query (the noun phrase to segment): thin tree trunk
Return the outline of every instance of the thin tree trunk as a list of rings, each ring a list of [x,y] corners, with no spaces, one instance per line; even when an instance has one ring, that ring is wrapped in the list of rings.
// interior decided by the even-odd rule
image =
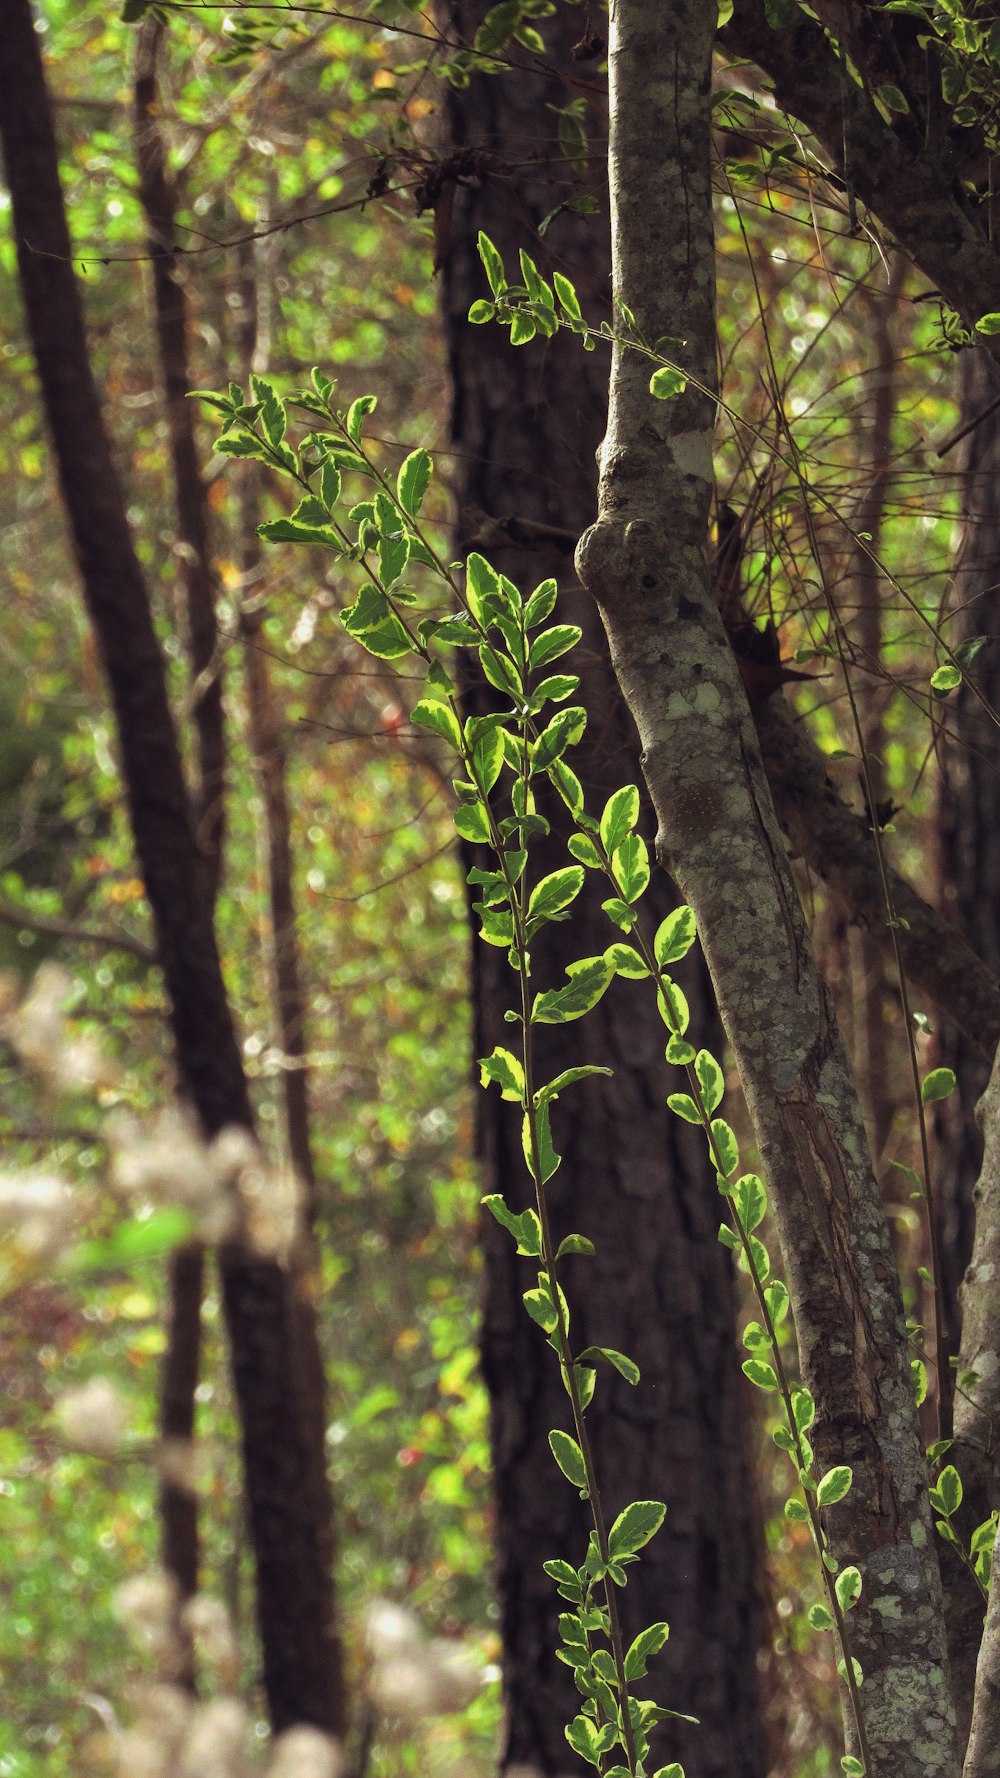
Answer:
[[[880,673],[882,662],[882,575],[873,558],[881,558],[883,525],[892,469],[892,435],[896,404],[896,357],[892,325],[905,269],[903,256],[893,257],[888,289],[861,296],[875,352],[867,377],[867,411],[859,442],[862,475],[867,476],[865,492],[852,519],[854,530],[869,541],[852,549],[847,584],[837,588],[840,610],[853,616],[852,631],[860,647],[865,672],[858,677],[856,690],[870,785],[877,805],[885,799],[884,722],[886,687]],[[880,932],[868,930],[860,933],[856,1071],[868,1107],[872,1148],[876,1163],[880,1161],[890,1138],[896,1102],[892,1073],[893,1046],[887,1017],[894,999]]]
[[[649,395],[649,360],[623,347],[614,351],[608,432],[603,445],[599,519],[577,550],[582,579],[600,602],[618,675],[639,729],[647,778],[659,822],[658,848],[693,908],[744,1087],[779,1226],[804,1376],[817,1401],[816,1447],[819,1466],[852,1465],[854,1487],[828,1515],[833,1550],[862,1569],[865,1591],[850,1619],[853,1649],[864,1671],[863,1705],[876,1778],[947,1778],[957,1765],[941,1597],[899,1284],[856,1096],[826,990],[816,970],[770,799],[747,699],[709,587],[706,527],[712,488],[713,402],[715,375],[714,256],[709,165],[711,65],[716,13],[696,0],[652,8],[642,0],[618,0],[611,16],[611,165],[614,290],[648,340],[683,339],[679,354],[697,386],[661,405]]]
[[[195,829],[207,862],[210,888],[214,902],[221,876],[224,811],[225,742],[221,679],[217,663],[216,578],[210,549],[207,492],[199,467],[189,369],[187,295],[175,262],[175,194],[159,123],[160,108],[157,58],[164,39],[164,25],[150,15],[137,33],[134,85],[134,115],[139,198],[145,212],[160,376],[167,423],[175,505],[179,564],[186,597],[186,647],[192,684],[196,755]],[[200,1369],[204,1253],[198,1245],[177,1249],[167,1264],[167,1343],[160,1384],[160,1434],[168,1444],[191,1442],[196,1430],[196,1394]],[[161,1482],[159,1501],[163,1565],[177,1578],[182,1599],[197,1592],[200,1559],[197,1494],[168,1477]],[[193,1650],[188,1647],[184,1679],[194,1684]]]
[[[270,923],[270,961],[272,1015],[282,1059],[280,1093],[287,1158],[300,1192],[301,1223],[290,1263],[296,1283],[292,1304],[301,1373],[301,1412],[312,1428],[309,1454],[318,1467],[313,1479],[319,1493],[328,1488],[325,1463],[326,1381],[315,1316],[310,1308],[320,1272],[314,1232],[318,1206],[318,1186],[312,1137],[307,1060],[308,1007],[301,977],[294,881],[292,830],[282,718],[271,685],[267,656],[260,643],[266,610],[260,578],[262,554],[256,528],[260,516],[261,466],[244,464],[239,482],[236,557],[243,580],[241,622],[249,750],[263,814]],[[238,322],[244,380],[268,370],[269,333],[260,326],[259,245],[250,241],[240,251],[240,302]],[[346,1722],[346,1692],[339,1630],[334,1619],[330,1634],[338,1719]],[[333,1575],[336,1561],[335,1524],[331,1499],[323,1555]]]
[[[652,1681],[665,1704],[700,1716],[700,1727],[671,1722],[662,1732],[662,1758],[681,1759],[689,1778],[758,1778],[766,1770],[756,1671],[763,1561],[761,1527],[746,1452],[746,1400],[735,1355],[732,1281],[727,1256],[716,1240],[718,1206],[698,1142],[665,1108],[664,1032],[654,1007],[626,987],[612,991],[582,1025],[539,1028],[544,1075],[586,1060],[616,1071],[558,1124],[563,1165],[548,1188],[560,1234],[578,1228],[596,1242],[596,1258],[568,1261],[565,1279],[581,1341],[608,1344],[634,1355],[643,1375],[637,1390],[603,1375],[589,1418],[609,1511],[650,1493],[669,1502],[666,1524],[634,1572],[623,1600],[629,1634],[656,1618],[670,1620],[671,1636]],[[572,98],[580,15],[567,7],[544,26],[552,78],[518,74],[480,79],[449,96],[450,148],[479,169],[475,181],[443,193],[439,218],[462,546],[493,515],[511,519],[488,548],[497,565],[526,589],[554,571],[563,581],[561,612],[585,630],[573,662],[592,718],[572,761],[594,810],[621,784],[642,779],[636,735],[615,683],[597,613],[559,561],[531,549],[534,538],[564,548],[594,516],[596,448],[606,416],[606,363],[561,337],[539,352],[512,352],[502,331],[469,327],[468,306],[484,292],[475,234],[482,227],[515,264],[518,246],[570,273],[600,312],[606,304],[609,268],[606,221],[563,212],[540,245],[537,224],[561,200],[598,188],[604,208],[604,104],[599,98],[585,123],[594,140],[596,176],[561,158],[552,111]],[[569,1672],[555,1657],[558,1600],[541,1564],[555,1556],[580,1562],[590,1527],[588,1511],[552,1471],[545,1434],[566,1422],[566,1398],[555,1364],[520,1302],[525,1283],[508,1239],[486,1218],[482,1363],[490,1394],[505,1706],[501,1765],[563,1773],[569,1758],[562,1728],[579,1705]],[[478,1108],[483,1190],[511,1192],[524,1173],[519,1124],[497,1098],[483,1095]],[[511,977],[499,952],[474,946],[475,1038],[480,1056],[502,1040]],[[555,927],[537,964],[553,982],[571,958],[604,948],[614,935],[596,897],[579,898],[571,927]],[[554,831],[538,853],[540,871],[565,864],[565,812],[546,806]],[[714,1024],[703,970],[684,982],[703,1031]],[[455,3],[444,14],[451,32],[469,37],[482,11]],[[651,919],[661,918],[677,898],[663,878],[649,892]]]
[[[208,1137],[230,1124],[252,1128],[252,1113],[212,924],[209,874],[195,834],[148,594],[129,532],[122,489],[114,466],[90,364],[64,209],[41,52],[29,0],[10,0],[0,35],[0,128],[26,314],[86,604],[99,642],[116,718],[124,777],[138,860],[153,914],[181,1080]],[[302,1720],[333,1731],[339,1728],[331,1653],[332,1591],[326,1556],[330,1500],[321,1498],[296,1389],[288,1387],[297,1366],[288,1280],[278,1265],[230,1242],[220,1257],[257,1570],[258,1613],[269,1714],[276,1730]]]

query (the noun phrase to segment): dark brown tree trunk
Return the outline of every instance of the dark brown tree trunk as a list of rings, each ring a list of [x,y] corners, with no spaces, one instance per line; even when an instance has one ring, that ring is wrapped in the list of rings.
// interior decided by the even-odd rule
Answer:
[[[579,1341],[612,1345],[633,1355],[643,1375],[636,1390],[604,1372],[588,1419],[611,1514],[632,1498],[655,1496],[668,1502],[668,1517],[623,1594],[626,1633],[664,1617],[672,1631],[651,1683],[666,1705],[700,1716],[700,1728],[673,1722],[662,1732],[662,1759],[681,1759],[689,1778],[757,1778],[765,1770],[756,1667],[761,1614],[754,1573],[763,1551],[744,1444],[746,1402],[735,1356],[732,1278],[717,1238],[719,1204],[698,1138],[667,1112],[664,1032],[651,998],[619,984],[582,1024],[538,1029],[543,1077],[583,1060],[612,1066],[614,1079],[556,1109],[562,1166],[548,1188],[559,1235],[580,1230],[596,1242],[597,1258],[568,1261],[564,1276]],[[544,27],[551,79],[518,73],[477,80],[448,100],[452,150],[468,153],[475,178],[444,190],[437,220],[454,399],[453,426],[461,544],[494,534],[485,552],[524,589],[555,573],[563,584],[562,613],[585,630],[573,663],[591,719],[587,736],[572,758],[593,811],[621,784],[642,781],[636,736],[610,669],[603,631],[568,562],[568,548],[595,513],[596,452],[606,421],[607,358],[563,337],[524,351],[512,350],[502,330],[468,325],[468,306],[485,293],[475,234],[483,228],[515,266],[519,246],[575,278],[587,314],[607,314],[609,251],[603,160],[606,124],[604,101],[569,53],[583,26],[579,11],[562,8]],[[482,1363],[491,1398],[506,1718],[501,1764],[564,1772],[570,1759],[562,1729],[579,1704],[568,1669],[555,1659],[557,1599],[541,1564],[550,1557],[581,1561],[590,1525],[588,1509],[560,1482],[545,1442],[550,1427],[567,1425],[567,1403],[555,1363],[520,1301],[529,1278],[505,1235],[487,1218]],[[529,1201],[518,1125],[498,1098],[482,1097],[479,1130],[484,1190],[502,1190],[518,1209]],[[475,944],[476,1053],[485,1055],[502,1038],[512,979],[501,952]],[[548,942],[535,962],[547,985],[572,958],[603,950],[616,936],[594,895]],[[595,92],[585,120],[595,159],[586,168],[562,158],[554,113],[581,92]],[[483,516],[555,527],[549,553],[507,546]],[[700,1039],[719,1034],[701,970],[685,981]],[[554,206],[600,191],[598,215],[561,213],[540,243],[537,226]],[[547,808],[555,833],[539,849],[539,871],[565,863],[565,835],[557,809]],[[470,37],[482,8],[454,3],[444,10],[450,33]],[[661,877],[648,892],[649,918],[657,921],[678,898]]]
[[[58,173],[57,154],[37,32],[28,0],[10,0],[0,35],[0,129],[26,313],[78,568],[109,684],[138,859],[154,918],[159,956],[167,988],[179,1073],[207,1137],[230,1125],[252,1126],[252,1113],[212,924],[209,876],[195,833],[147,590],[135,552],[90,363]],[[274,1728],[305,1721],[333,1731],[341,1727],[332,1653],[332,1588],[326,1557],[330,1502],[309,1448],[312,1427],[303,1415],[296,1385],[298,1363],[288,1280],[278,1265],[231,1243],[221,1253],[224,1307],[230,1341],[256,1564],[265,1689]]]
[[[221,878],[224,811],[225,742],[221,676],[217,662],[216,580],[209,538],[207,490],[198,459],[188,357],[188,299],[175,262],[175,188],[170,178],[161,127],[157,60],[165,34],[162,23],[150,15],[137,33],[134,90],[135,135],[140,197],[147,223],[155,331],[170,450],[181,578],[186,600],[186,646],[193,693],[193,719],[196,737],[195,830],[206,860],[213,901]],[[175,1251],[167,1265],[167,1341],[160,1386],[160,1433],[164,1441],[186,1443],[194,1438],[201,1349],[201,1315],[205,1265],[202,1247],[193,1245]],[[165,1569],[176,1577],[182,1598],[189,1598],[198,1588],[200,1554],[197,1494],[168,1475],[161,1484],[159,1502],[162,1559]],[[187,1646],[184,1679],[194,1684],[193,1649]]]

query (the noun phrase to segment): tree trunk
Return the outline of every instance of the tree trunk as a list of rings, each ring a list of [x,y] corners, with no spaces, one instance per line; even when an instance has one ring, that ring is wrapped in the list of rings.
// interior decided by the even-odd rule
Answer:
[[[139,197],[146,217],[156,341],[169,441],[177,531],[177,555],[186,598],[186,647],[192,687],[196,753],[195,829],[206,859],[210,891],[214,901],[221,875],[224,814],[225,741],[221,678],[217,662],[216,578],[210,549],[207,492],[198,459],[188,357],[188,298],[175,264],[175,195],[159,123],[160,107],[157,61],[164,37],[163,23],[149,15],[137,33],[134,87],[134,118]],[[204,1253],[197,1244],[176,1250],[167,1263],[167,1343],[160,1383],[160,1435],[167,1444],[191,1442],[196,1430],[196,1394],[200,1370]],[[168,1476],[161,1482],[159,1498],[162,1564],[176,1578],[182,1600],[197,1592],[200,1557],[197,1494]],[[185,1637],[185,1682],[194,1685],[193,1648]]]
[[[715,11],[694,0],[653,8],[643,0],[617,0],[611,19],[611,170],[614,291],[648,340],[672,339],[692,382],[683,394],[661,405],[649,395],[649,360],[628,348],[614,348],[608,433],[602,451],[600,518],[578,547],[580,574],[601,605],[617,673],[639,728],[646,774],[659,823],[658,846],[693,908],[740,1073],[775,1209],[795,1315],[803,1373],[817,1403],[815,1442],[820,1473],[836,1463],[853,1467],[853,1488],[827,1518],[836,1557],[861,1567],[865,1590],[850,1620],[853,1649],[864,1671],[863,1707],[875,1778],[947,1778],[957,1764],[941,1595],[899,1285],[856,1097],[826,991],[817,973],[770,798],[747,700],[709,585],[707,557],[716,363],[709,125]]]
[[[180,1076],[207,1137],[232,1124],[252,1128],[251,1108],[213,930],[208,872],[196,838],[146,585],[135,553],[90,364],[59,179],[56,148],[37,32],[28,0],[10,0],[0,35],[0,128],[25,308],[85,600],[99,643],[112,699],[137,856],[154,919]],[[327,1556],[329,1500],[309,1448],[312,1429],[300,1410],[289,1284],[280,1267],[231,1242],[220,1257],[258,1582],[258,1613],[269,1714],[275,1730],[299,1721],[336,1731],[340,1726],[331,1655],[332,1595]]]
[[[545,1077],[585,1059],[615,1068],[557,1130],[564,1163],[548,1189],[559,1234],[580,1230],[596,1242],[597,1258],[568,1261],[564,1277],[581,1343],[609,1344],[633,1355],[643,1374],[637,1390],[604,1372],[588,1419],[611,1514],[633,1497],[659,1496],[668,1502],[668,1517],[622,1596],[627,1635],[656,1618],[671,1621],[671,1639],[653,1667],[655,1692],[668,1706],[699,1715],[701,1727],[671,1722],[662,1733],[663,1758],[680,1759],[690,1778],[759,1778],[765,1769],[755,1657],[760,1634],[761,1530],[745,1449],[747,1402],[735,1359],[732,1280],[726,1254],[717,1242],[718,1204],[695,1133],[667,1114],[663,1029],[653,1005],[617,986],[582,1025],[537,1028],[538,1068]],[[561,613],[585,629],[573,662],[592,719],[573,761],[594,811],[621,784],[641,780],[637,739],[613,677],[595,608],[580,593],[565,558],[595,509],[595,452],[606,417],[606,360],[560,337],[543,350],[512,351],[502,331],[468,326],[468,308],[485,290],[475,233],[483,228],[515,264],[519,246],[572,275],[593,308],[606,313],[609,261],[605,218],[562,212],[539,247],[538,223],[560,200],[599,190],[604,210],[603,99],[596,93],[586,125],[596,139],[594,171],[562,158],[550,105],[565,105],[577,89],[570,47],[582,28],[579,15],[563,7],[544,27],[553,76],[499,75],[449,95],[450,148],[476,176],[443,192],[438,233],[454,403],[452,427],[462,546],[474,540],[524,589],[554,572],[563,582]],[[579,1705],[569,1672],[555,1657],[558,1600],[541,1564],[551,1556],[580,1562],[591,1523],[588,1510],[553,1472],[545,1435],[569,1422],[557,1366],[520,1302],[525,1281],[508,1239],[488,1217],[483,1231],[486,1277],[481,1359],[491,1398],[497,1554],[506,1711],[501,1764],[564,1772],[570,1760],[562,1729]],[[524,1175],[519,1123],[493,1094],[478,1102],[483,1190],[512,1192]],[[499,952],[476,943],[474,961],[477,1054],[502,1040],[512,978]],[[570,958],[602,949],[616,936],[595,898],[575,904],[572,926],[554,928],[536,965],[554,982]],[[546,807],[555,829],[536,860],[543,872],[565,863],[565,823],[559,809]],[[684,983],[703,1031],[714,1023],[702,970]],[[482,10],[453,3],[444,15],[451,34],[470,37]],[[659,920],[676,899],[662,877],[648,892],[651,918]]]
[[[964,1310],[959,1375],[974,1370],[982,1380],[957,1392],[955,1414],[959,1453],[954,1459],[967,1490],[959,1527],[968,1533],[999,1503],[993,1415],[997,1406],[990,1354],[998,1341],[997,1309],[990,1286],[996,1194],[990,1167],[982,1170],[983,1140],[975,1114],[990,1077],[990,1061],[968,1041],[967,1032],[942,1027],[939,1060],[956,1071],[958,1091],[940,1106],[935,1122],[938,1199],[941,1206],[942,1281],[952,1328],[958,1331]],[[944,907],[988,966],[1000,970],[1000,936],[996,916],[997,885],[1000,881],[1000,795],[995,726],[964,686],[944,706],[938,824]],[[995,711],[1000,705],[1000,486],[1000,412],[992,412],[971,431],[965,448],[962,539],[955,571],[956,609],[946,628],[951,648],[979,634],[994,638],[976,654],[969,671]],[[982,1601],[950,1549],[941,1555],[949,1603],[949,1636],[960,1726],[969,1722],[982,1622]],[[1000,393],[1000,371],[984,352],[963,353],[960,368],[960,410],[964,422],[974,420]]]

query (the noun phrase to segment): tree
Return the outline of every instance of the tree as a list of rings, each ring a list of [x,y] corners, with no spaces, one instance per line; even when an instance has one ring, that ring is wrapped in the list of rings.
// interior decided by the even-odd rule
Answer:
[[[628,1636],[653,1619],[667,1617],[672,1632],[661,1662],[665,1701],[698,1717],[701,1726],[673,1725],[672,1752],[696,1778],[762,1772],[764,1759],[758,1688],[760,1514],[746,1468],[749,1432],[735,1354],[730,1258],[715,1240],[715,1208],[705,1191],[697,1146],[662,1101],[662,1025],[652,1000],[641,1011],[623,982],[582,1026],[553,1026],[539,1049],[546,1078],[585,1059],[615,1069],[574,1124],[553,1189],[553,1214],[591,1234],[598,1253],[569,1267],[569,1284],[589,1339],[635,1355],[642,1374],[646,1408],[622,1379],[604,1385],[593,1409],[597,1458],[614,1509],[650,1491],[670,1503],[668,1520],[625,1595]],[[520,246],[575,278],[588,303],[604,313],[609,265],[604,227],[583,199],[606,210],[603,105],[593,83],[573,78],[579,14],[567,8],[546,29],[546,71],[481,73],[448,93],[448,150],[438,169],[439,243],[451,378],[459,547],[481,549],[523,588],[552,571],[562,580],[561,609],[584,629],[582,695],[594,716],[573,765],[598,808],[621,782],[641,779],[636,737],[615,685],[595,609],[574,587],[567,556],[594,509],[595,453],[606,417],[606,362],[567,336],[553,341],[542,369],[534,352],[512,353],[500,330],[469,328],[467,312],[482,290],[476,231],[483,228],[512,261]],[[499,1591],[505,1667],[505,1727],[502,1763],[560,1772],[565,1760],[564,1722],[576,1709],[572,1673],[556,1656],[558,1600],[541,1566],[548,1557],[573,1558],[586,1541],[587,1505],[552,1489],[546,1433],[567,1418],[559,1374],[521,1307],[520,1269],[506,1233],[487,1217],[483,1233],[486,1275],[481,1357],[491,1397]],[[504,1190],[521,1169],[519,1120],[509,1105],[483,1095],[478,1113],[484,1191]],[[475,1055],[503,1041],[510,975],[502,951],[475,945]],[[568,960],[606,944],[607,920],[594,893],[546,950],[546,980],[558,981]],[[564,861],[570,820],[551,797],[552,834],[539,868],[554,870]],[[456,4],[442,11],[441,25],[451,40],[472,43],[479,9]],[[568,163],[559,134],[583,107],[594,142]],[[711,1045],[715,1025],[703,973],[687,987],[693,1015]],[[651,892],[657,922],[677,900],[665,876]],[[469,692],[471,708],[486,708],[481,687]],[[542,242],[538,225],[563,203]],[[697,1302],[714,1304],[710,1318],[697,1315]],[[530,144],[523,168],[514,145]]]
[[[0,52],[0,133],[12,203],[23,293],[79,569],[114,703],[137,854],[156,921],[158,956],[168,990],[179,1071],[207,1141],[231,1126],[252,1131],[253,1119],[212,926],[208,873],[194,830],[158,643],[90,368],[64,213],[39,45],[28,0],[13,10]],[[330,1730],[341,1728],[329,1552],[331,1514],[322,1451],[315,1452],[317,1421],[295,1332],[303,1324],[282,1267],[233,1239],[220,1254],[257,1563],[259,1617],[270,1711],[276,1728],[303,1721]]]

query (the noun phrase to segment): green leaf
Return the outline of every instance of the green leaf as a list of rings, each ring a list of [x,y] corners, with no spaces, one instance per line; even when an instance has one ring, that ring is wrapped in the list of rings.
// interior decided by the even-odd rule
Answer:
[[[543,992],[536,996],[532,1013],[532,1022],[560,1024],[572,1021],[582,1016],[599,1002],[615,974],[614,967],[604,955],[580,960],[570,965],[566,971],[569,981],[564,987]]]
[[[567,847],[572,856],[576,858],[584,865],[589,868],[600,868],[602,863],[600,855],[594,843],[587,834],[575,833],[568,840]]]
[[[752,1358],[743,1362],[742,1367],[743,1372],[755,1386],[767,1392],[771,1392],[777,1389],[777,1376],[771,1365],[759,1359]]]
[[[650,379],[649,392],[658,399],[665,400],[675,397],[682,393],[687,387],[687,377],[681,372],[673,367],[663,366],[654,371]]]
[[[862,1576],[857,1566],[847,1566],[835,1578],[835,1591],[841,1609],[846,1612],[850,1610],[860,1597],[862,1590]]]
[[[473,844],[489,844],[492,836],[487,815],[479,802],[461,805],[453,814],[453,820],[456,830],[462,838]]]
[[[946,1067],[941,1067],[930,1071],[921,1084],[921,1099],[925,1104],[941,1100],[947,1097],[956,1089],[956,1077],[954,1071]]]
[[[571,706],[557,712],[552,718],[532,748],[531,757],[531,769],[533,773],[546,771],[571,746],[577,745],[585,730],[587,717],[583,707]]]
[[[522,7],[521,0],[502,0],[490,9],[475,33],[474,46],[477,52],[487,55],[496,52],[510,39],[520,20]],[[480,235],[480,242],[485,241],[487,237]]]
[[[642,896],[649,882],[650,872],[646,842],[638,833],[629,833],[613,853],[611,862],[614,876],[627,903],[632,904]]]
[[[552,1430],[548,1435],[548,1441],[553,1455],[561,1471],[572,1484],[582,1490],[586,1490],[587,1484],[586,1470],[581,1449],[574,1438],[560,1430]]]
[[[847,1778],[865,1778],[865,1768],[861,1761],[850,1755],[843,1755],[840,1761],[841,1769]]]
[[[377,397],[372,394],[359,397],[351,404],[346,417],[346,429],[349,437],[356,446],[360,443],[363,421],[375,408],[377,404]]]
[[[418,725],[427,727],[449,742],[456,751],[460,751],[462,740],[461,728],[455,713],[448,704],[435,700],[421,699],[411,710],[411,721]]]
[[[551,614],[556,602],[558,593],[557,582],[553,579],[547,579],[538,585],[528,599],[524,613],[524,624],[526,629],[530,630],[546,620]]]
[[[682,905],[672,911],[660,925],[654,939],[654,954],[658,963],[662,968],[682,958],[692,946],[696,937],[696,926],[694,913],[690,907]]]
[[[701,1123],[701,1115],[698,1107],[691,1095],[680,1093],[668,1095],[667,1105],[677,1116],[690,1123],[696,1125]]]
[[[669,1039],[666,1048],[665,1054],[667,1061],[675,1065],[685,1066],[694,1060],[696,1052],[693,1046],[685,1040],[673,1034]]]
[[[738,1144],[735,1134],[725,1120],[716,1118],[711,1120],[711,1129],[718,1154],[720,1170],[727,1180],[736,1170],[740,1157]],[[672,1038],[671,1042],[678,1041]]]
[[[701,1050],[697,1055],[695,1062],[695,1071],[700,1085],[704,1109],[710,1114],[716,1109],[724,1095],[724,1078],[721,1069],[713,1056],[706,1050]]]
[[[558,1325],[558,1317],[549,1293],[540,1287],[523,1292],[523,1300],[529,1316],[548,1334],[553,1333]]]
[[[572,1749],[589,1764],[600,1767],[602,1755],[599,1743],[599,1733],[597,1727],[589,1717],[578,1715],[565,1727],[565,1736]]]
[[[572,320],[583,321],[582,313],[574,285],[565,275],[557,271],[552,274],[555,292],[560,304],[568,318]]]
[[[733,1203],[744,1231],[749,1234],[760,1225],[766,1212],[767,1202],[765,1189],[760,1177],[753,1173],[749,1173],[740,1177],[733,1188],[732,1197]]]
[[[803,1432],[808,1430],[812,1425],[815,1418],[815,1404],[810,1391],[804,1387],[798,1387],[792,1391],[792,1403],[793,1413],[797,1430]]]
[[[647,1672],[647,1660],[664,1646],[669,1636],[669,1626],[664,1621],[651,1625],[634,1639],[627,1651],[625,1658],[625,1676],[630,1681],[644,1677]]]
[[[817,1502],[821,1508],[835,1504],[844,1498],[851,1488],[853,1477],[852,1469],[846,1465],[839,1465],[829,1470],[819,1482],[817,1490]]]
[[[1000,333],[1000,312],[990,312],[980,317],[975,324],[975,330],[985,335],[994,335]]]
[[[546,701],[560,702],[579,689],[580,681],[578,675],[552,675],[537,683],[532,691],[528,706],[532,713],[539,712]]]
[[[369,652],[378,658],[393,659],[412,651],[410,640],[402,624],[391,608],[384,592],[369,582],[362,587],[353,607],[342,613],[342,620],[349,633]]]
[[[657,994],[657,1005],[660,1010],[660,1016],[675,1035],[682,1038],[689,1025],[690,1015],[687,997],[670,976],[662,976]]]
[[[825,1604],[817,1603],[810,1607],[808,1614],[808,1620],[812,1628],[817,1631],[825,1631],[833,1629],[835,1620]]]
[[[944,698],[961,683],[962,675],[960,669],[953,665],[948,664],[937,668],[931,676],[930,683],[932,691],[937,698]]]
[[[525,1080],[521,1063],[512,1053],[498,1045],[490,1056],[479,1060],[481,1086],[494,1082],[500,1086],[502,1098],[524,1104]]]
[[[607,1067],[595,1065],[581,1065],[563,1071],[551,1081],[537,1090],[535,1094],[535,1105],[540,1105],[557,1097],[566,1087],[593,1076],[601,1075],[611,1077],[614,1071]]]
[[[778,30],[782,29],[790,23],[797,9],[797,0],[765,0],[764,10],[767,23],[774,29]]]
[[[421,446],[407,455],[400,467],[397,476],[397,496],[404,511],[412,518],[418,514],[429,485],[432,469],[432,459],[428,451]]]
[[[600,836],[608,856],[613,856],[634,827],[639,816],[640,802],[638,789],[632,784],[617,791],[608,799],[600,820]]]
[[[468,317],[469,322],[474,325],[484,325],[494,320],[497,311],[495,305],[480,298],[470,306]]]
[[[930,1496],[933,1507],[945,1517],[950,1517],[962,1503],[963,1495],[963,1484],[955,1467],[950,1465],[942,1469],[935,1485],[930,1489]]]
[[[593,1242],[579,1234],[569,1234],[560,1242],[556,1255],[557,1260],[566,1256],[579,1255],[593,1257],[596,1252]]]
[[[267,448],[263,442],[251,433],[233,433],[223,435],[214,441],[213,452],[239,458],[253,458],[267,461],[271,461]]]
[[[808,1510],[802,1501],[795,1497],[791,1497],[785,1501],[784,1510],[785,1517],[792,1523],[807,1523],[809,1519]]]
[[[633,1554],[650,1541],[662,1524],[666,1514],[666,1505],[656,1501],[639,1501],[631,1504],[618,1516],[611,1527],[608,1539],[610,1561],[620,1561],[624,1556]]]
[[[540,633],[531,644],[529,655],[529,664],[532,670],[536,670],[568,651],[579,642],[582,632],[579,627],[572,625],[556,625]]]
[[[527,912],[528,917],[547,919],[569,906],[575,900],[583,885],[585,873],[581,865],[575,865],[554,872],[540,880],[532,892],[529,900]]]
[[[646,979],[650,972],[639,953],[633,946],[623,943],[615,943],[607,948],[604,954],[614,965],[616,973],[627,979]]]
[[[255,374],[250,375],[250,384],[255,400],[260,406],[260,418],[268,442],[275,448],[280,446],[286,431],[287,419],[284,404],[271,383]]]
[[[788,1314],[790,1303],[789,1294],[785,1285],[780,1281],[776,1281],[767,1287],[764,1293],[770,1315],[775,1328],[781,1324]]]
[[[590,1346],[577,1355],[579,1360],[591,1363],[607,1362],[628,1382],[633,1386],[640,1381],[640,1372],[638,1366],[624,1354],[614,1349],[602,1346]]]
[[[518,1254],[530,1257],[539,1257],[541,1253],[541,1229],[537,1213],[530,1208],[521,1213],[514,1213],[509,1210],[500,1194],[490,1194],[481,1199],[482,1205],[489,1210],[494,1219],[516,1237]],[[555,1324],[555,1317],[553,1312],[553,1327]]]
[[[555,1151],[551,1134],[550,1103],[536,1095],[536,1102],[533,1108],[535,1133],[538,1147],[538,1163],[543,1185],[555,1172],[561,1163],[561,1158]],[[534,1162],[531,1139],[531,1122],[526,1111],[522,1121],[522,1148],[526,1163],[530,1171],[534,1172]]]

